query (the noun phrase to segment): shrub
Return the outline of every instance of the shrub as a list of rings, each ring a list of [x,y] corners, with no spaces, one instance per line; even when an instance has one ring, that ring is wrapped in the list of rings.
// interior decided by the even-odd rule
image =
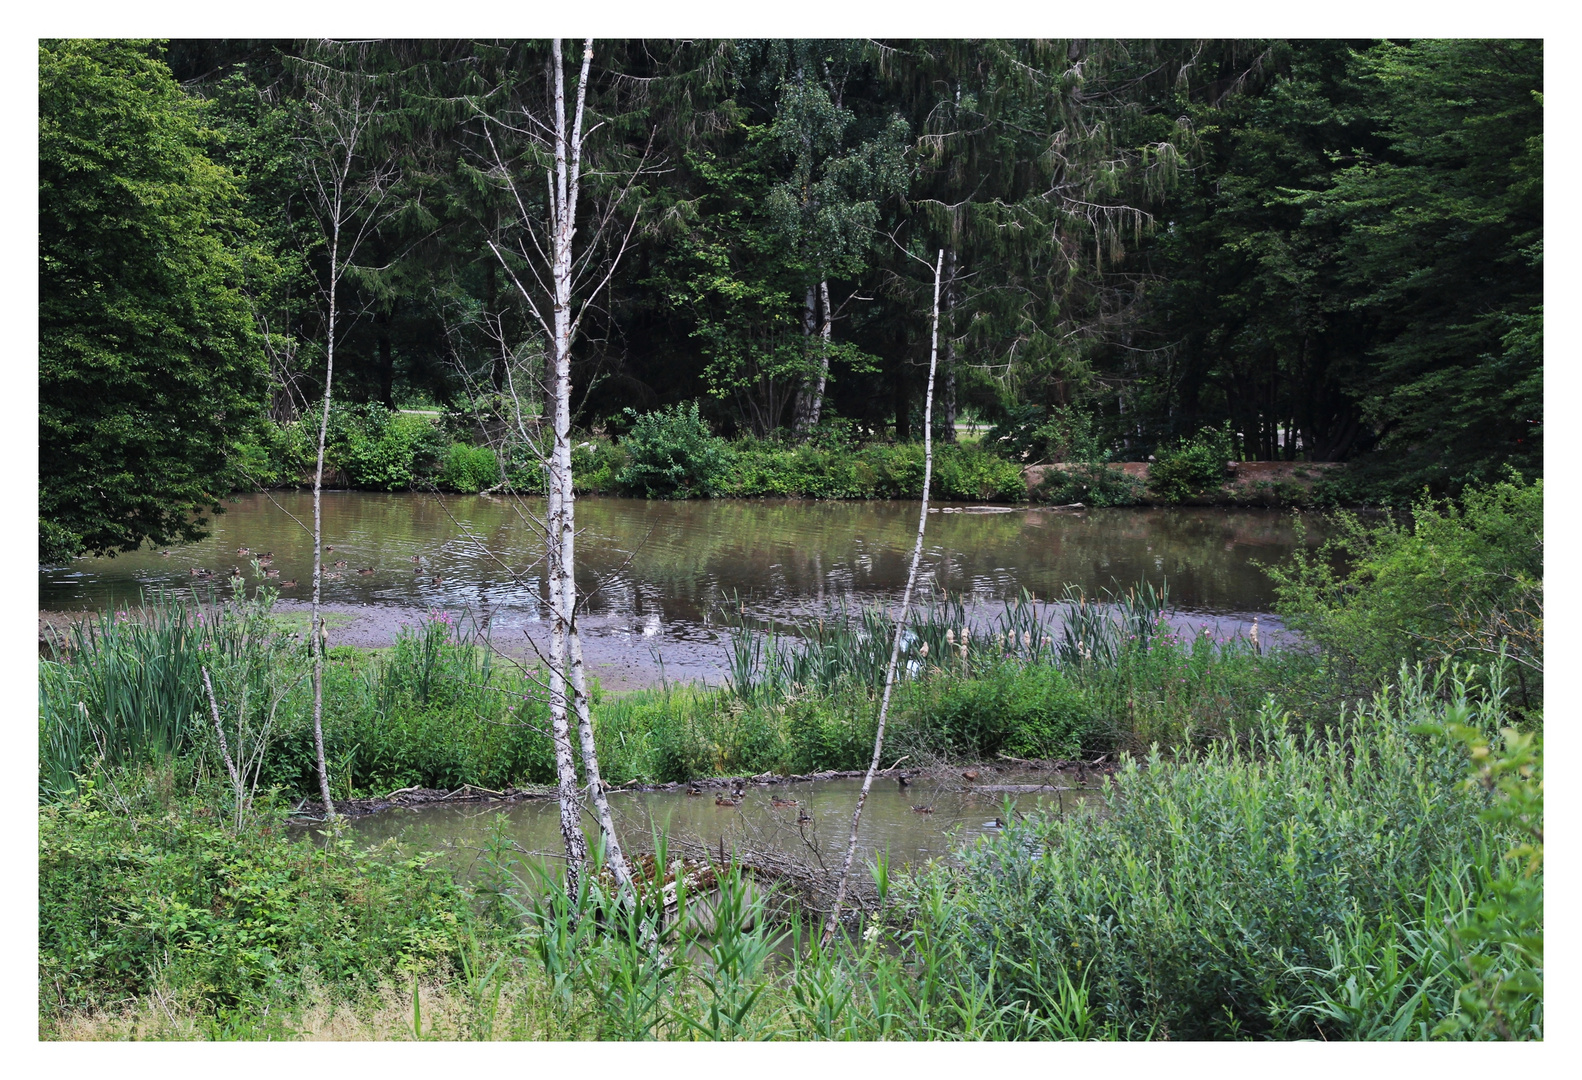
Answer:
[[[1128,475],[1117,465],[1093,464],[1078,464],[1066,469],[1047,469],[1032,496],[1039,502],[1065,504],[1079,502],[1098,508],[1135,505],[1142,500],[1145,485],[1138,479]]]
[[[1458,661],[1487,662],[1503,654],[1513,663],[1519,705],[1530,710],[1542,708],[1543,632],[1543,481],[1525,483],[1514,475],[1511,480],[1464,491],[1461,506],[1424,499],[1414,509],[1410,527],[1392,518],[1371,525],[1344,511],[1337,516],[1339,531],[1316,555],[1305,555],[1300,546],[1287,566],[1268,569],[1276,584],[1278,610],[1290,625],[1317,643],[1364,681],[1388,679],[1401,659],[1442,664]]]
[[[432,472],[443,450],[442,435],[438,426],[426,417],[392,412],[377,404],[340,406],[332,411],[330,438],[335,463],[354,487],[390,491],[408,488]]]
[[[1228,425],[1220,429],[1204,427],[1194,436],[1159,451],[1149,471],[1149,489],[1155,496],[1175,503],[1213,490],[1223,485],[1227,465],[1235,456],[1233,439]]]
[[[956,943],[967,966],[995,989],[997,1004],[1043,1003],[1059,973],[1086,986],[1091,1008],[1131,1037],[1188,1038],[1356,1036],[1355,1028],[1320,1011],[1326,995],[1342,999],[1366,978],[1385,976],[1378,949],[1388,944],[1403,967],[1397,975],[1403,1036],[1425,1037],[1439,1020],[1454,1012],[1466,970],[1444,926],[1479,889],[1481,854],[1496,838],[1494,826],[1480,818],[1481,800],[1459,789],[1463,758],[1443,742],[1410,733],[1416,723],[1446,715],[1442,689],[1420,679],[1319,731],[1292,733],[1271,709],[1251,731],[1175,762],[1152,754],[1145,764],[1129,761],[1107,790],[1102,806],[1063,817],[1034,815],[960,852],[960,870],[938,868],[922,876],[918,895],[943,887],[944,903],[917,911],[934,932]],[[1499,724],[1497,700],[1463,696],[1450,707],[1484,729]],[[1347,941],[1368,937],[1373,971],[1346,970]]]
[[[1078,685],[1056,666],[1001,663],[967,677],[941,673],[930,679],[905,683],[895,712],[905,730],[897,732],[898,743],[975,758],[992,758],[1002,751],[1026,758],[1073,758],[1097,726],[1097,709]]]
[[[349,839],[327,845],[315,838],[289,840],[270,828],[236,834],[220,826],[219,794],[206,789],[165,799],[133,794],[131,806],[90,783],[69,801],[39,810],[39,985],[46,1012],[102,1006],[164,986],[202,1013],[241,1007],[256,1017],[271,1004],[280,1009],[317,977],[367,989],[379,982],[434,968],[455,955],[457,922],[466,916],[466,900],[448,873],[419,858],[366,849]],[[174,781],[123,773],[114,787],[124,794],[154,789]]]
[[[475,493],[495,485],[501,481],[501,471],[498,459],[492,449],[458,442],[450,444],[442,458],[439,471],[439,485],[450,490],[467,493]]]
[[[713,436],[695,401],[654,411],[637,417],[622,445],[630,459],[617,478],[618,484],[629,492],[652,498],[686,498],[694,494],[707,496],[715,492],[729,464],[730,453],[723,439]]]

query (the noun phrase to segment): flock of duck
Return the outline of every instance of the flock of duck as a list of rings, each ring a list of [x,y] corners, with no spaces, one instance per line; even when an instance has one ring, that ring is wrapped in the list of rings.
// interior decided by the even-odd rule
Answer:
[[[281,571],[273,567],[274,555],[273,551],[255,552],[245,545],[237,547],[236,553],[239,558],[250,558],[259,572],[268,580],[281,578]],[[381,572],[375,567],[350,568],[347,560],[343,558],[327,564],[323,579],[327,582],[341,581],[347,573],[366,577]],[[194,565],[189,570],[189,576],[199,580],[212,580],[220,576],[216,571]],[[415,555],[410,558],[414,573],[423,574],[426,560],[424,556]],[[294,589],[301,583],[294,579],[277,581],[280,589]],[[232,565],[227,577],[238,578],[243,575],[240,565]],[[431,586],[440,586],[443,582],[442,574],[434,573],[430,581]],[[332,545],[326,545],[324,553],[329,554],[336,550]],[[168,549],[159,552],[162,557],[169,557],[171,553]]]

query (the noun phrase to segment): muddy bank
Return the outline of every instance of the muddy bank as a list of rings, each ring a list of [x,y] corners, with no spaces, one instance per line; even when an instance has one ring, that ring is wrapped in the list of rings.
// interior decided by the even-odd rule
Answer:
[[[1178,505],[1192,506],[1255,507],[1304,506],[1310,504],[1312,489],[1327,474],[1344,467],[1344,463],[1320,462],[1245,461],[1227,463],[1225,481],[1218,490],[1185,500]],[[1050,473],[1070,471],[1087,467],[1068,463],[1054,463],[1024,467],[1023,474],[1029,496],[1036,492]],[[1148,462],[1112,463],[1108,468],[1138,480],[1146,487],[1151,472]],[[1174,505],[1145,495],[1139,504],[1145,506]]]

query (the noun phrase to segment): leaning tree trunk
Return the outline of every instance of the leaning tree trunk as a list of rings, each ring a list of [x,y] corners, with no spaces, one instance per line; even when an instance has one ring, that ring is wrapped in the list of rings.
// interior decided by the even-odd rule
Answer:
[[[326,362],[324,390],[313,491],[313,584],[310,625],[310,648],[313,658],[312,683],[312,716],[317,769],[321,795],[327,818],[333,822],[336,815],[329,784],[323,734],[323,674],[326,630],[321,613],[322,581],[322,485],[326,452],[328,418],[330,414],[337,312],[337,271],[339,252],[339,235],[340,207],[337,203],[333,210],[330,251],[330,272],[328,296]]]
[[[845,898],[851,868],[857,847],[861,816],[875,776],[881,761],[888,710],[897,673],[902,639],[920,564],[927,520],[932,464],[932,441],[931,426],[934,384],[937,365],[940,289],[945,252],[941,249],[935,266],[932,339],[924,418],[925,469],[918,527],[901,608],[897,617],[878,718],[873,754],[854,811],[848,844],[838,881],[836,894],[823,935],[826,945],[830,942],[838,926],[840,908]]]

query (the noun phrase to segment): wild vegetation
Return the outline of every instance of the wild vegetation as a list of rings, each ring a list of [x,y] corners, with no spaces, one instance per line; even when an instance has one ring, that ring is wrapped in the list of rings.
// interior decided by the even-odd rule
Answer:
[[[570,51],[556,41],[40,42],[40,561],[194,540],[238,488],[312,484],[313,612],[305,635],[281,623],[261,560],[218,591],[152,594],[49,639],[39,658],[39,1024],[43,1038],[1543,1039],[1542,43],[1529,41],[1288,42],[590,41]],[[660,499],[775,496],[923,498],[901,613],[835,610],[789,625],[731,624],[728,680],[606,695],[582,662],[575,497],[591,490]],[[1257,497],[1386,507],[1382,517],[1341,513],[1328,546],[1268,569],[1297,643],[1287,649],[1183,626],[1150,586],[1022,600],[984,624],[943,594],[911,606],[932,498],[1125,505],[1220,498],[1243,461],[1347,464]],[[382,652],[326,647],[319,495],[326,484],[503,496],[542,539],[549,654],[523,664],[493,649],[487,617],[433,610]],[[612,785],[867,767],[842,870],[798,875],[657,832],[644,847],[616,834],[605,793]],[[863,803],[883,757],[944,767],[1007,757],[1116,762],[1095,800],[1024,814],[1008,802],[989,836],[907,870],[878,857],[846,905]],[[520,852],[500,823],[468,874],[430,854],[354,840],[334,802],[416,788],[467,788],[554,796],[565,861]]]
[[[1113,597],[1067,596],[1062,630],[1030,598],[970,633],[958,603],[927,603],[908,620],[888,743],[892,753],[939,761],[1119,754],[1126,763],[1092,811],[1012,820],[1004,833],[909,875],[874,867],[883,900],[829,948],[816,942],[816,911],[769,897],[740,867],[690,865],[682,875],[727,928],[711,935],[645,900],[620,908],[609,879],[586,875],[571,899],[498,840],[489,873],[463,884],[427,856],[282,835],[281,814],[317,788],[302,643],[270,623],[267,590],[195,606],[167,596],[134,618],[108,613],[41,659],[41,985],[46,1033],[272,1037],[340,1032],[387,1037],[812,1037],[1341,1038],[1540,1037],[1542,1030],[1542,785],[1541,610],[1528,609],[1525,691],[1511,650],[1426,633],[1382,680],[1345,647],[1350,626],[1484,626],[1487,589],[1430,595],[1404,588],[1398,564],[1504,582],[1536,605],[1541,585],[1509,571],[1541,550],[1541,485],[1502,484],[1450,510],[1425,505],[1413,522],[1354,527],[1378,562],[1354,561],[1341,613],[1322,594],[1290,593],[1291,617],[1312,619],[1319,650],[1275,650],[1173,627],[1147,588]],[[894,624],[870,610],[769,634],[739,627],[728,684],[592,696],[602,773],[609,783],[862,767]],[[556,774],[542,693],[477,636],[437,613],[382,654],[332,649],[325,679],[325,739],[338,799],[420,786],[551,784]],[[243,787],[227,783],[216,733],[242,765]],[[1319,571],[1301,562],[1282,571],[1290,582]],[[1479,542],[1495,519],[1503,545]]]

